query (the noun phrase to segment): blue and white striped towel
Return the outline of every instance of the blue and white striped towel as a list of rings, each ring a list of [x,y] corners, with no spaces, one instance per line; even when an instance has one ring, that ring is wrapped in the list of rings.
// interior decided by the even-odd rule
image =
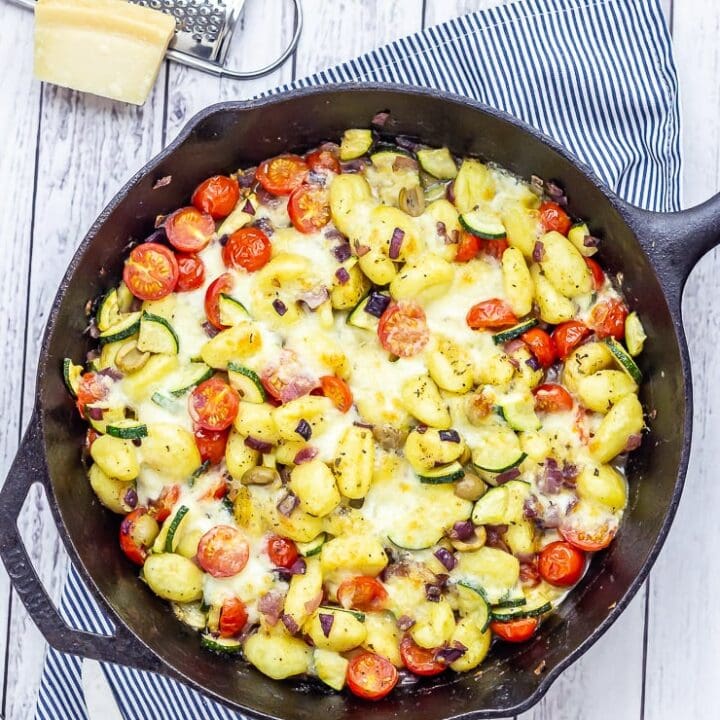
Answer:
[[[513,4],[470,14],[397,41],[337,67],[317,73],[288,87],[366,80],[404,83],[450,90],[507,111],[551,135],[589,165],[612,188],[629,201],[654,210],[679,210],[680,166],[678,88],[669,35],[658,0],[527,0]],[[156,675],[107,664],[103,669],[126,720],[179,720],[221,719],[230,720],[241,716],[178,683]],[[81,680],[81,659],[49,650],[37,704],[37,720],[87,720]],[[112,626],[97,607],[74,570],[70,571],[60,609],[69,625],[88,631],[109,633]]]

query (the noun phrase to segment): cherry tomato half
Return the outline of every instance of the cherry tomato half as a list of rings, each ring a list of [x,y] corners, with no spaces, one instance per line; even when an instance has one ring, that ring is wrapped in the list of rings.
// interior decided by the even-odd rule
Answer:
[[[265,190],[276,195],[287,195],[301,185],[307,175],[309,168],[305,161],[297,155],[285,154],[264,161],[258,166],[255,177]]]
[[[150,515],[145,507],[139,507],[125,516],[121,523],[119,533],[119,540],[120,546],[125,555],[134,563],[142,566],[148,554],[148,550],[160,530],[157,521]]]
[[[337,409],[344,413],[348,412],[352,408],[353,398],[352,393],[347,383],[337,376],[321,376],[320,382],[323,395],[330,399]]]
[[[240,195],[237,181],[227,176],[217,175],[205,180],[196,188],[192,196],[191,202],[200,211],[208,214],[215,220],[223,218],[230,214],[239,200]]]
[[[176,292],[181,292],[193,290],[203,285],[205,277],[205,266],[201,258],[197,255],[193,253],[177,253],[176,258],[178,265],[178,279],[176,287]]]
[[[599,303],[594,306],[590,313],[589,324],[599,338],[605,338],[611,336],[618,340],[622,340],[625,333],[625,320],[628,313],[626,308],[620,299],[610,299]]]
[[[216,431],[208,430],[200,426],[194,429],[194,434],[195,442],[203,462],[209,462],[213,465],[217,465],[224,459],[226,447],[229,435],[229,429]]]
[[[240,531],[236,527],[225,525],[219,525],[212,528],[203,535],[198,545],[197,554],[197,561],[201,568],[214,577],[231,577],[242,571],[246,565],[249,557],[249,546]]]
[[[338,174],[341,172],[341,166],[335,154],[328,150],[317,150],[310,153],[306,156],[305,160],[310,169],[315,171],[322,170],[328,170]]]
[[[268,554],[271,560],[277,567],[290,568],[300,556],[296,545],[292,540],[276,535],[272,535],[268,541]]]
[[[154,517],[159,524],[168,518],[174,506],[178,501],[180,493],[180,486],[176,484],[164,486],[158,498],[152,502],[148,511],[150,515]]]
[[[301,233],[314,233],[329,223],[331,217],[329,199],[329,193],[327,189],[319,186],[303,185],[293,191],[288,201],[288,213],[294,227]]]
[[[478,303],[471,307],[467,314],[466,319],[467,324],[471,329],[500,328],[516,324],[518,319],[510,307],[504,300],[494,298]]]
[[[605,282],[605,274],[598,262],[586,256],[584,259],[588,268],[590,269],[593,281],[593,289],[598,292],[603,286]]]
[[[411,300],[402,300],[397,303],[392,303],[381,316],[377,331],[380,342],[385,350],[399,357],[411,357],[421,352],[429,340],[430,334],[424,311],[419,304]]]
[[[242,268],[249,272],[259,271],[270,260],[272,249],[271,242],[265,233],[258,228],[248,227],[239,229],[228,238],[222,252],[223,260],[226,266],[230,268]]]
[[[357,696],[367,700],[379,700],[386,696],[396,686],[398,679],[398,672],[391,662],[385,658],[370,652],[365,652],[356,656],[350,661],[347,671],[347,680],[349,689]]]
[[[225,600],[221,608],[218,625],[219,637],[228,638],[238,635],[242,631],[246,624],[248,619],[248,614],[245,604],[238,598],[233,597]]]
[[[164,225],[168,240],[173,247],[182,252],[199,252],[208,245],[215,231],[215,224],[211,215],[202,212],[192,205],[180,209],[171,214],[165,221]]]
[[[505,251],[510,246],[506,239],[502,238],[500,239],[488,239],[484,240],[480,248],[481,252],[491,256],[500,261]]]
[[[557,203],[550,201],[544,201],[540,207],[540,219],[545,232],[556,231],[563,235],[567,235],[571,227],[571,220],[567,213]]]
[[[170,294],[175,288],[179,275],[178,264],[174,255],[167,247],[156,243],[145,243],[134,248],[125,262],[123,274],[123,280],[134,296],[142,300],[158,300]]]
[[[591,334],[591,330],[582,322],[570,320],[559,325],[552,331],[552,338],[555,344],[559,358],[564,361],[574,349],[587,337]]]
[[[535,409],[545,413],[571,410],[574,404],[572,397],[568,391],[561,385],[552,383],[545,383],[533,389],[533,394],[535,398]]]
[[[447,669],[447,664],[437,661],[433,650],[429,649],[423,648],[416,644],[410,636],[406,635],[402,640],[400,644],[400,654],[403,662],[407,669],[416,675],[421,676],[433,676],[441,673]]]
[[[495,621],[490,623],[491,630],[500,638],[505,641],[516,643],[527,641],[535,632],[539,622],[537,618],[521,618],[507,622]]]
[[[297,398],[308,394],[318,386],[318,380],[306,371],[295,352],[284,348],[280,354],[278,362],[269,365],[262,371],[261,380],[270,396],[281,403],[286,403]]]
[[[225,327],[220,322],[219,299],[222,294],[229,294],[232,290],[234,286],[234,281],[232,277],[228,272],[221,275],[208,286],[204,301],[204,309],[209,322],[218,330],[222,330]]]
[[[585,554],[568,542],[556,541],[545,546],[540,553],[538,567],[540,573],[545,581],[556,586],[567,586],[574,585],[582,576],[585,565]]]
[[[343,581],[337,591],[338,601],[343,608],[370,611],[380,610],[384,609],[388,594],[384,587],[376,578],[368,576],[358,576]]]
[[[216,376],[204,381],[193,390],[189,398],[188,405],[190,415],[196,425],[210,431],[222,431],[230,426],[238,413],[240,398],[239,393],[221,378]]]
[[[466,231],[461,231],[456,253],[455,260],[457,262],[467,262],[476,257],[480,249],[480,239],[476,236]]]
[[[617,524],[608,519],[589,517],[577,512],[578,505],[574,510],[567,514],[561,521],[558,531],[565,540],[578,549],[588,552],[595,552],[606,548],[613,540],[617,531]]]
[[[539,328],[532,328],[520,337],[529,347],[532,353],[542,368],[547,368],[551,366],[557,358],[557,351],[552,337],[546,332]]]

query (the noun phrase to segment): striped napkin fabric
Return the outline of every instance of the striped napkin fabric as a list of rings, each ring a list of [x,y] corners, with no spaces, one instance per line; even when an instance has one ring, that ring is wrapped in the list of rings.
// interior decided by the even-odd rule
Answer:
[[[660,212],[680,209],[680,157],[678,89],[669,33],[658,0],[526,0],[467,15],[399,40],[350,61],[274,91],[278,92],[296,87],[365,81],[394,82],[448,90],[502,109],[549,134],[595,170],[608,185],[628,201]],[[242,716],[175,681],[153,674],[108,664],[102,667],[125,720],[233,720]],[[83,696],[80,658],[48,650],[36,710],[36,720],[90,720]],[[97,605],[72,567],[61,599],[61,613],[67,624],[89,632],[112,633],[112,624]]]

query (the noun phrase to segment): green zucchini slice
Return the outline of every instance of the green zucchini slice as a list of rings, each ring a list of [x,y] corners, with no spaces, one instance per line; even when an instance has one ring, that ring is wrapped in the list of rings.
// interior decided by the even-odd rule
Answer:
[[[96,321],[98,328],[101,332],[108,330],[121,319],[119,306],[117,289],[113,288],[102,298],[98,304],[96,315]]]
[[[79,365],[75,365],[70,358],[64,358],[63,363],[63,378],[66,386],[73,397],[77,397],[78,387],[79,389],[80,378],[83,373],[83,367]]]
[[[326,533],[322,532],[317,537],[310,541],[306,542],[296,542],[297,549],[303,557],[310,557],[319,554],[327,538]]]
[[[450,180],[456,177],[458,170],[454,159],[448,149],[446,147],[433,149],[422,149],[417,152],[418,162],[423,170],[434,177],[443,180]]]
[[[137,311],[120,317],[118,321],[108,329],[100,333],[98,340],[101,345],[125,339],[137,333],[140,327],[141,312]]]
[[[462,465],[456,461],[449,464],[426,471],[419,475],[420,481],[427,484],[436,484],[451,483],[464,477],[464,470]]]
[[[628,351],[630,355],[634,357],[638,355],[642,352],[647,336],[641,321],[637,313],[633,311],[627,317],[625,323],[625,338]]]
[[[372,146],[373,142],[372,132],[368,129],[348,129],[343,134],[340,147],[340,161],[346,161],[353,160],[366,154]]]
[[[220,323],[224,326],[228,327],[237,325],[242,322],[250,319],[250,314],[242,303],[238,300],[227,294],[222,293],[218,300],[218,306]]]
[[[161,316],[146,312],[143,312],[140,323],[140,328],[137,348],[142,352],[149,352],[159,354],[177,354],[179,350],[179,339],[174,329],[168,320]]]
[[[178,620],[192,628],[200,631],[205,629],[207,621],[207,613],[200,602],[195,602],[191,603],[171,603],[172,610]]]
[[[179,536],[178,532],[189,511],[188,507],[184,505],[179,507],[170,524],[165,541],[164,551],[168,553],[174,552],[178,545],[179,541]],[[178,539],[176,540],[176,535]]]
[[[243,400],[248,402],[260,404],[264,402],[266,398],[266,391],[258,375],[252,370],[230,360],[228,364],[228,377],[230,385],[240,392]]]
[[[471,447],[473,463],[478,469],[494,473],[502,472],[518,465],[525,459],[526,455],[522,450],[519,439],[515,432],[510,427],[493,427],[478,435]]]
[[[501,345],[514,339],[519,337],[523,334],[537,325],[539,321],[535,318],[530,318],[519,323],[507,329],[494,334],[493,336],[493,340],[496,345]]]
[[[216,637],[211,634],[203,634],[201,637],[201,646],[209,650],[222,654],[237,654],[242,652],[242,646],[239,640],[234,638],[226,638]]]
[[[491,621],[491,611],[483,590],[479,586],[467,581],[459,581],[455,587],[456,593],[458,597],[458,605],[464,615],[468,615],[472,613],[478,620],[481,632],[485,632]]]
[[[502,607],[498,606],[493,607],[491,613],[493,621],[505,622],[523,618],[538,617],[552,610],[552,606],[550,602],[546,602],[541,605],[534,605],[529,603],[519,606],[507,606]]]
[[[506,230],[502,221],[499,216],[493,213],[477,209],[460,215],[459,220],[462,226],[469,232],[484,239],[498,239],[506,237]]]
[[[349,314],[347,320],[348,324],[363,329],[376,332],[379,322],[379,318],[365,310],[373,295],[381,295],[387,297],[389,302],[390,297],[389,293],[381,292],[382,293],[374,292],[364,297],[360,301]]]
[[[639,385],[642,383],[642,373],[632,357],[622,344],[612,337],[608,337],[605,341],[609,348],[624,371]]]
[[[530,484],[523,481],[514,480],[490,489],[480,498],[476,501],[472,515],[472,520],[475,525],[498,525],[517,523],[523,518],[525,500],[529,497],[531,490]]]
[[[503,416],[510,427],[516,431],[533,431],[541,428],[541,423],[534,409],[534,404],[532,396],[519,395],[506,399],[500,405],[500,409]]]
[[[132,440],[147,437],[148,433],[147,425],[132,419],[126,419],[117,421],[108,421],[106,428],[106,433],[111,436],[122,439],[127,439]]]
[[[194,362],[185,367],[182,371],[179,379],[174,388],[170,390],[171,394],[177,398],[185,394],[193,388],[213,376],[213,370],[209,366],[202,362]]]

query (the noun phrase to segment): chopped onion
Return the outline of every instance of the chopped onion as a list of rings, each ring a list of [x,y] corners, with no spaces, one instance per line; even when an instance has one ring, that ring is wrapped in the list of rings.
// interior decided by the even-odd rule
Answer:
[[[578,467],[574,464],[564,461],[562,471],[564,485],[571,488],[574,488],[576,484],[576,480],[578,473]]]
[[[475,535],[475,528],[472,522],[468,520],[469,521],[460,521],[456,522],[448,533],[448,535],[451,539],[463,541],[469,539]]]
[[[401,248],[405,233],[401,228],[394,228],[390,242],[388,255],[390,259],[395,260],[399,258]]]
[[[545,494],[557,494],[560,490],[563,484],[563,475],[562,471],[558,466],[557,461],[553,458],[545,458],[543,474],[537,483],[538,489]]]
[[[355,255],[360,258],[367,254],[371,250],[370,246],[366,245],[356,242],[355,245]]]
[[[278,511],[284,516],[289,517],[299,504],[299,498],[289,491],[277,504]]]
[[[318,285],[310,290],[302,293],[298,296],[300,300],[306,304],[311,310],[315,310],[329,298],[329,290],[323,285]]]
[[[324,233],[324,237],[328,239],[335,239],[340,240],[347,243],[347,237],[336,228],[331,226],[330,228],[326,229]]]
[[[323,597],[323,593],[321,590],[315,597],[309,600],[304,603],[304,608],[308,614],[312,614],[320,605],[322,601]]]
[[[204,332],[211,338],[215,337],[220,331],[209,322],[204,322],[202,325]]]
[[[319,452],[317,448],[310,446],[306,446],[297,452],[294,458],[294,464],[299,465],[308,462],[312,460],[317,456]]]
[[[595,237],[590,235],[586,235],[583,240],[583,245],[586,247],[598,247],[600,240]]]
[[[439,436],[440,440],[448,442],[456,443],[460,443],[461,440],[458,432],[453,429],[448,430],[443,430],[439,431]]]
[[[519,338],[514,338],[503,345],[503,348],[508,355],[522,348],[526,347],[524,341]]]
[[[154,184],[152,189],[155,190],[169,185],[172,181],[172,175],[167,175],[158,179]]]
[[[251,201],[248,199],[245,204],[243,208],[243,212],[250,215],[255,215],[255,209]]]
[[[101,370],[96,373],[100,376],[104,376],[116,381],[123,379],[123,373],[116,369],[111,367],[109,367]]]
[[[224,234],[218,238],[218,241],[221,246],[221,247],[225,247],[230,237],[226,234]]]
[[[366,423],[359,421],[354,421],[353,424],[354,426],[372,430],[374,427],[374,425],[367,423]]]
[[[328,638],[332,628],[334,621],[334,615],[330,613],[319,613],[318,616],[319,622],[323,633],[326,638]]]
[[[348,271],[345,267],[341,267],[336,270],[335,275],[336,278],[341,285],[345,285],[350,280],[350,276]]]
[[[261,230],[268,236],[272,236],[274,232],[274,229],[272,224],[268,218],[263,217],[255,221],[252,225],[252,227],[255,227]]]
[[[506,525],[485,525],[486,533],[486,546],[502,550],[506,552],[510,552],[509,548],[502,537],[509,527]]]
[[[305,440],[309,440],[312,435],[312,428],[306,419],[301,419],[295,429],[295,432]]]
[[[515,467],[498,474],[495,478],[496,483],[500,485],[519,477],[521,473],[519,468]]]
[[[457,564],[457,560],[453,554],[445,548],[440,547],[434,553],[434,555],[445,568],[449,571],[453,570]]]
[[[375,126],[380,128],[384,127],[390,116],[390,111],[382,111],[375,114],[372,119],[371,124]]]
[[[236,178],[240,187],[244,188],[248,188],[252,186],[255,181],[255,174],[257,168],[253,167],[243,170],[237,172]]]
[[[244,443],[246,446],[252,449],[264,454],[271,452],[273,448],[273,444],[259,439],[251,436],[245,437]]]
[[[448,235],[446,226],[443,221],[436,221],[436,231],[437,235],[444,239],[445,244],[449,244],[448,241]]]
[[[342,243],[334,247],[331,251],[333,255],[338,262],[342,263],[348,260],[352,255],[351,248],[349,242],[342,242]]]
[[[102,421],[103,417],[103,409],[99,407],[90,405],[85,405],[84,410],[86,415],[91,419],[97,421]]]
[[[454,204],[455,201],[454,180],[447,185],[446,192],[446,199],[450,202]]]
[[[633,434],[629,436],[629,437],[624,449],[625,452],[630,452],[636,449],[641,445],[642,439],[641,434]]]
[[[324,187],[326,184],[326,175],[320,172],[313,170],[311,170],[306,177],[306,182],[317,186]]]
[[[428,431],[428,426],[423,424],[419,425],[415,428],[416,432],[420,434],[424,434]]]
[[[397,146],[413,153],[423,145],[419,141],[408,136],[402,135],[397,135],[394,139]]]
[[[284,597],[279,593],[275,591],[270,591],[259,598],[257,607],[259,612],[266,617],[268,624],[274,626],[278,621],[282,612],[284,601]]]
[[[135,488],[130,487],[126,492],[123,498],[126,505],[131,508],[135,508],[137,506],[138,498]]]
[[[277,207],[284,201],[284,197],[279,197],[267,191],[259,184],[256,189],[256,195],[260,203],[260,204],[272,207]]]
[[[440,585],[432,583],[425,583],[425,595],[427,600],[431,602],[439,602],[441,598],[442,594],[442,588]]]
[[[536,520],[539,516],[540,508],[538,498],[532,494],[525,499],[523,507],[523,516],[527,519]]]
[[[547,181],[545,184],[545,189],[549,197],[558,204],[562,206],[567,205],[567,198],[562,188],[552,181]]]
[[[434,654],[434,659],[438,662],[449,665],[456,661],[467,652],[467,647],[456,640],[451,646],[438,648]]]
[[[401,615],[396,622],[397,627],[402,631],[406,631],[410,629],[415,623],[414,619],[407,615]]]
[[[545,253],[544,245],[541,240],[537,240],[534,245],[532,257],[535,262],[540,262],[543,260]]]
[[[306,570],[306,564],[305,559],[301,557],[296,560],[288,569],[289,575],[300,575],[305,574]]]
[[[381,317],[390,303],[390,297],[379,292],[372,292],[369,297],[367,302],[363,308],[365,312],[377,318]]]
[[[539,370],[541,366],[539,362],[535,356],[532,356],[525,361],[526,365],[534,371]]]
[[[279,299],[275,299],[272,304],[274,309],[278,315],[283,316],[287,311],[287,307],[284,302]]]
[[[341,162],[341,168],[343,173],[358,173],[362,171],[369,163],[367,159],[362,157],[346,162]]]
[[[281,619],[290,634],[294,635],[299,631],[299,627],[297,623],[292,616],[286,613],[281,614]]]

